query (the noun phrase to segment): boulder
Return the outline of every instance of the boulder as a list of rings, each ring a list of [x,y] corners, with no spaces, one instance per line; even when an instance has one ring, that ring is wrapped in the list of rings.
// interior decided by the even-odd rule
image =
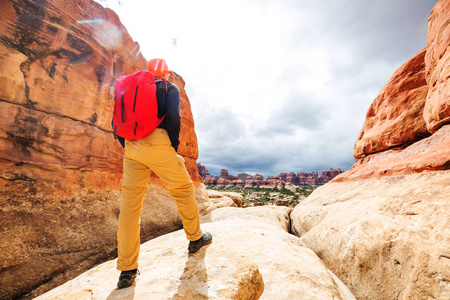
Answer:
[[[223,196],[219,198],[210,198],[211,202],[218,208],[225,207],[236,207],[236,205],[232,199],[226,196]]]
[[[36,299],[73,299],[87,296],[91,299],[121,298],[130,297],[137,299],[346,299],[356,299],[335,275],[327,269],[312,251],[304,247],[298,238],[288,233],[279,226],[247,218],[246,213],[253,214],[247,209],[235,208],[247,212],[242,214],[242,218],[226,219],[202,225],[203,230],[213,234],[213,243],[194,254],[187,255],[187,241],[183,231],[174,232],[154,239],[142,245],[140,255],[140,274],[135,285],[128,289],[118,290],[116,286],[119,272],[114,270],[115,261],[108,261]],[[229,208],[223,208],[216,211],[227,210]]]
[[[224,196],[231,198],[238,207],[242,207],[242,206],[244,203],[244,198],[241,194],[234,192],[219,191],[221,192],[218,192]],[[209,191],[208,192],[209,194]]]
[[[217,208],[224,207],[235,207],[237,206],[234,201],[230,197],[226,196],[220,192],[218,191],[211,190],[207,190],[207,192],[209,199]]]
[[[199,214],[202,215],[208,214],[210,212],[215,209],[217,209],[217,206],[213,203],[209,197],[208,192],[205,187],[205,185],[201,183],[195,190],[195,196],[197,200],[198,210],[199,208]]]
[[[291,214],[292,230],[311,249],[322,259],[326,266],[338,276],[350,289],[358,299],[450,299],[450,235],[449,231],[450,209],[450,170],[417,174],[381,177],[356,181],[332,182],[318,188],[307,198],[297,205]]]

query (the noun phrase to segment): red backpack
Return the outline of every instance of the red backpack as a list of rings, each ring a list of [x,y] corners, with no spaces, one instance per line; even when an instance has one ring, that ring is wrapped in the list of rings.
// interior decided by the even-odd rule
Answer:
[[[147,71],[140,71],[129,75],[118,78],[115,84],[115,98],[114,111],[112,123],[114,134],[128,140],[138,140],[144,138],[154,131],[157,126],[161,123],[165,116],[160,119],[158,117],[158,107],[156,95],[156,82],[153,74]]]

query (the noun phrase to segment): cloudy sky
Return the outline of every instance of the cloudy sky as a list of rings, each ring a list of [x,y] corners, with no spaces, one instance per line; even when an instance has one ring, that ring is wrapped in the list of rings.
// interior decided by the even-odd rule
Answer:
[[[186,83],[186,90],[191,102],[198,142],[200,162],[215,176],[224,168],[234,175],[240,172],[258,173],[264,176],[277,175],[282,172],[302,172],[321,171],[331,168],[347,170],[353,165],[353,144],[363,124],[368,107],[395,70],[410,57],[426,46],[427,19],[437,0],[272,0],[229,0],[225,1],[207,0],[167,0],[163,1],[143,0],[96,0],[101,4],[116,11],[132,38],[138,42],[145,59],[157,57],[165,58],[170,68],[182,76]]]

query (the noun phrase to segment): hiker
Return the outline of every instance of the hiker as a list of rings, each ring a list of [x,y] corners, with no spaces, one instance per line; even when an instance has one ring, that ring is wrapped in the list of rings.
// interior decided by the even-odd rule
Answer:
[[[147,188],[149,176],[151,171],[161,178],[165,186],[175,201],[180,214],[186,236],[189,241],[188,253],[195,253],[203,246],[212,242],[212,236],[208,233],[203,234],[200,228],[198,209],[194,191],[194,187],[185,166],[184,159],[176,153],[179,145],[180,119],[180,94],[178,88],[168,80],[171,73],[164,59],[153,59],[147,62],[147,70],[154,75],[156,84],[156,97],[158,105],[158,118],[163,119],[155,130],[148,135],[140,139],[134,140],[123,139],[119,138],[124,144],[125,152],[123,160],[123,178],[118,231],[118,252],[117,269],[121,271],[118,283],[118,288],[131,287],[138,273],[138,258],[140,246],[140,218],[143,201]]]

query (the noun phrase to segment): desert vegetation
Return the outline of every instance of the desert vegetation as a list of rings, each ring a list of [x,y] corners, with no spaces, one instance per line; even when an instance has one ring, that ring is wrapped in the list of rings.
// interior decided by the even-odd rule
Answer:
[[[318,186],[297,186],[288,188],[284,187],[279,188],[277,187],[270,188],[260,187],[209,187],[206,189],[211,190],[233,192],[240,193],[244,198],[244,207],[252,206],[273,205],[283,205],[293,207],[311,194]]]

